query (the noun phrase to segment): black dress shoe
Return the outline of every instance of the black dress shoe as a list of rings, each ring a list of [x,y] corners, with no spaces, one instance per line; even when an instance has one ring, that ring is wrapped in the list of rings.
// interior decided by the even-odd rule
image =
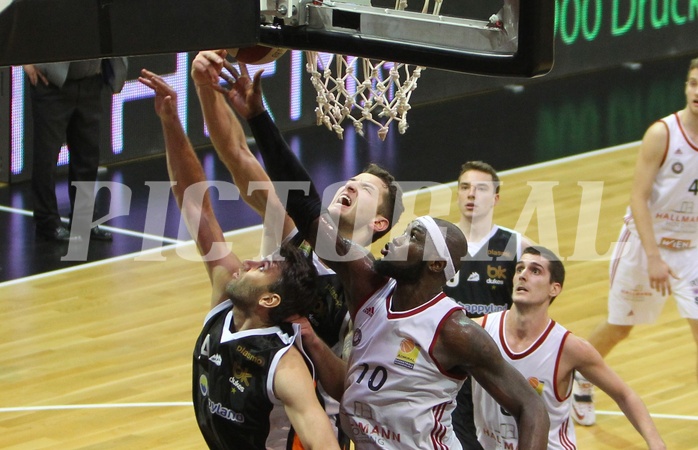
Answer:
[[[36,228],[36,236],[42,240],[51,241],[57,241],[66,242],[70,240],[70,232],[64,225],[60,225],[54,229],[44,229]]]
[[[112,233],[111,233],[96,226],[91,229],[90,235],[91,239],[101,241],[112,241]]]

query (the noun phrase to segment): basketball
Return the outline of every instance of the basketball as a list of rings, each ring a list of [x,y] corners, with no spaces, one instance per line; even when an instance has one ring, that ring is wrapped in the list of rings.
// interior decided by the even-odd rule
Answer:
[[[227,49],[228,54],[230,55],[238,61],[246,64],[255,65],[266,64],[274,61],[278,59],[286,53],[287,49],[256,45],[251,47],[237,48]]]

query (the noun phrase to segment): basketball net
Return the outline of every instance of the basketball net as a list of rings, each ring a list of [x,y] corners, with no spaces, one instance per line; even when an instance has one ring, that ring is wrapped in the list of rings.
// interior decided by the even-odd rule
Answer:
[[[320,54],[313,51],[306,51],[306,69],[311,75],[311,82],[317,92],[317,102],[316,113],[317,125],[324,125],[342,139],[344,131],[342,124],[347,119],[351,121],[357,133],[364,137],[364,122],[371,122],[378,126],[378,137],[385,141],[391,122],[397,122],[399,134],[404,134],[408,128],[407,113],[411,108],[409,101],[413,92],[417,87],[417,81],[425,67],[395,62],[371,60],[366,58],[337,55]],[[404,10],[407,6],[407,0],[397,0],[395,10]],[[435,0],[433,15],[439,14],[443,0]],[[430,0],[425,0],[422,13],[427,13]],[[334,73],[332,69],[332,60],[334,60]]]

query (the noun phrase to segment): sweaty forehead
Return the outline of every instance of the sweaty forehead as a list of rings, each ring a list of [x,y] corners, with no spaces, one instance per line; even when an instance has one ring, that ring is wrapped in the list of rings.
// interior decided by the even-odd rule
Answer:
[[[362,183],[368,183],[374,186],[380,190],[387,190],[388,186],[384,183],[382,179],[375,175],[367,173],[361,173],[351,178]]]

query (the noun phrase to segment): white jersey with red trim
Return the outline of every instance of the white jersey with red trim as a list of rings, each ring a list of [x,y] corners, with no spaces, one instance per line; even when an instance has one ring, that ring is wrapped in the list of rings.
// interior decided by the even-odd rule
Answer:
[[[653,182],[651,195],[648,204],[652,216],[655,236],[660,247],[678,250],[696,247],[698,239],[698,209],[695,202],[698,197],[698,147],[688,139],[677,112],[659,120],[667,126],[668,134],[668,139],[665,157]],[[628,208],[625,219],[629,229],[637,235],[630,208]]]
[[[563,396],[559,395],[555,379],[563,345],[570,332],[552,320],[536,341],[525,351],[518,353],[513,352],[507,344],[504,329],[504,321],[507,311],[486,315],[482,326],[493,338],[505,360],[521,373],[542,397],[550,418],[550,428],[548,446],[548,450],[569,450],[576,449],[576,437],[573,423],[570,417],[570,396],[572,385],[572,375],[570,375],[569,389]],[[473,382],[473,393],[474,415],[478,438],[484,449],[488,450],[503,449],[516,450],[518,446],[518,432],[515,420],[478,384]]]
[[[340,409],[340,419],[343,430],[354,442],[357,450],[372,449],[421,449],[458,450],[462,448],[453,431],[450,415],[455,407],[455,397],[465,379],[442,370],[432,356],[433,347],[445,320],[454,312],[464,310],[456,302],[442,293],[420,306],[409,311],[393,312],[391,308],[395,280],[390,280],[363,304],[355,316],[352,347],[348,362],[348,373]]]

